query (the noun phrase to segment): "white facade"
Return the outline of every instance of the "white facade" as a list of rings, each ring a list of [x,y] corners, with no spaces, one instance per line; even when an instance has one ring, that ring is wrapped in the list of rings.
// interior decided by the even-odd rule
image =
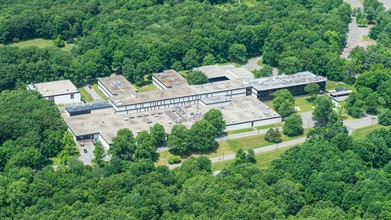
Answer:
[[[55,96],[45,97],[47,99],[51,101],[54,101],[55,104],[70,104],[79,103],[81,102],[81,98],[80,93],[74,93],[72,94],[67,94]]]
[[[260,119],[262,120],[243,122],[244,123],[228,124],[227,123],[225,131],[229,131],[242,129],[266,125],[279,123],[282,122],[282,118],[280,117],[273,117],[275,118]]]

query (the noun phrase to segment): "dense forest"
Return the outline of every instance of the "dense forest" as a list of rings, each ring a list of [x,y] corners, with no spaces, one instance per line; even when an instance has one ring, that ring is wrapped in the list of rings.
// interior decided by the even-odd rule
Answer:
[[[26,83],[47,81],[66,78],[78,84],[88,82],[100,76],[106,76],[113,70],[121,72],[131,81],[139,85],[144,84],[144,76],[165,69],[173,68],[177,70],[190,69],[196,66],[232,61],[242,63],[249,57],[263,55],[264,63],[279,67],[282,72],[290,74],[302,70],[306,70],[338,80],[344,79],[343,59],[338,56],[345,43],[347,27],[351,13],[350,6],[340,0],[308,1],[286,0],[264,0],[247,4],[234,1],[197,1],[193,0],[179,1],[115,1],[111,0],[77,1],[66,1],[34,0],[32,1],[3,1],[0,7],[0,43],[7,43],[36,38],[56,39],[60,34],[65,41],[78,45],[69,53],[65,51],[33,48],[19,49],[12,47],[0,47],[0,90],[18,88]]]
[[[0,101],[5,110],[1,113],[2,128],[12,129],[12,134],[2,133],[0,185],[0,219],[7,219],[197,219],[284,219],[289,217],[319,219],[390,219],[391,181],[391,129],[375,130],[362,139],[353,140],[341,122],[330,113],[329,121],[322,126],[311,131],[306,142],[287,151],[281,158],[274,161],[268,169],[262,171],[253,165],[254,161],[242,152],[231,166],[225,169],[217,177],[212,174],[210,161],[207,157],[192,158],[184,162],[181,167],[171,170],[164,166],[155,167],[151,159],[145,157],[138,160],[130,160],[126,157],[117,157],[109,162],[93,166],[85,166],[76,158],[60,164],[55,170],[47,160],[48,155],[66,150],[66,143],[60,143],[68,136],[64,134],[64,126],[55,106],[33,91],[1,92]],[[18,127],[14,127],[9,123],[16,117],[24,118]],[[30,131],[48,135],[29,137]],[[21,99],[30,100],[25,104],[18,104]],[[52,153],[47,152],[47,143],[51,147]]]
[[[149,149],[148,137],[143,143],[146,149],[135,148],[133,137],[125,131],[115,139],[118,144],[111,150],[114,157],[110,162],[100,162],[93,166],[85,166],[77,158],[74,143],[55,105],[34,91],[14,90],[0,92],[0,219],[290,219],[391,219],[391,129],[378,129],[359,139],[353,139],[334,112],[322,116],[321,126],[311,129],[305,142],[289,150],[264,170],[257,168],[251,155],[240,151],[234,163],[216,176],[212,175],[211,162],[207,157],[189,158],[178,168],[170,170],[165,166],[155,166],[153,150]],[[53,49],[0,47],[0,90],[19,88],[28,82],[69,78],[78,84],[109,74],[112,69],[123,72],[129,79],[142,84],[140,77],[165,68],[186,69],[199,65],[230,61],[243,62],[244,58],[262,54],[266,63],[278,67],[285,73],[306,69],[332,78],[354,83],[356,90],[348,99],[345,106],[351,115],[359,117],[364,113],[377,113],[391,108],[390,48],[391,42],[391,11],[386,12],[376,0],[366,0],[364,13],[369,23],[374,24],[370,37],[377,40],[377,44],[368,48],[354,48],[348,60],[340,59],[339,53],[345,43],[345,34],[350,15],[350,7],[339,0],[309,1],[303,0],[267,0],[256,2],[252,6],[232,1],[110,1],[18,1],[3,1],[0,7],[0,41],[6,43],[40,37],[54,40],[59,35],[68,42],[78,44],[71,52]],[[56,156],[62,160],[58,166],[53,167],[49,159]],[[132,148],[137,156],[133,159],[121,150]]]

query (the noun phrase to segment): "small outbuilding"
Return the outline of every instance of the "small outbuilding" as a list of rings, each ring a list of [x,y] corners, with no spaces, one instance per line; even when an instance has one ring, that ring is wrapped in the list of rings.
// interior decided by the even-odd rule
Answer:
[[[35,90],[39,92],[45,98],[49,100],[54,102],[56,104],[70,104],[77,103],[81,102],[81,98],[79,90],[76,87],[70,80],[58,80],[60,81],[56,81],[41,83],[34,84],[36,83],[34,83],[27,85],[27,89],[31,90]]]

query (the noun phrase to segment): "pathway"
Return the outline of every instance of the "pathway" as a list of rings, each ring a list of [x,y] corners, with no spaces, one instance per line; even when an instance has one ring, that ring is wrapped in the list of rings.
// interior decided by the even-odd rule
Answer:
[[[344,124],[348,129],[350,135],[353,130],[379,123],[377,121],[377,117],[375,116],[367,116],[360,119],[347,120],[343,122]],[[302,137],[304,138],[300,138],[289,141],[284,142],[263,147],[261,147],[253,149],[256,155],[257,154],[270,151],[272,151],[278,149],[292,146],[300,144],[304,142],[306,138],[307,137]],[[213,164],[214,163],[235,159],[236,155],[236,154],[228,154],[230,155],[226,155],[217,157],[209,158]],[[308,117],[313,112],[303,112],[305,113],[301,113],[302,117]],[[181,164],[177,164],[173,165],[170,165],[169,168],[172,169],[181,166]],[[309,125],[313,127],[313,123],[312,118]],[[247,132],[245,133],[241,133],[244,134],[251,133],[253,132]]]
[[[258,56],[260,57],[256,57],[249,59],[247,63],[242,66],[241,67],[251,72],[251,71],[256,70],[258,70],[262,68],[262,67],[258,65],[258,61],[262,60],[262,56]],[[277,68],[273,68],[273,76],[277,76],[278,74],[278,70]]]
[[[96,91],[92,89],[92,86],[91,88],[88,86],[84,86],[84,87],[88,93],[90,93],[93,99],[94,99],[94,103],[106,102],[95,92]]]

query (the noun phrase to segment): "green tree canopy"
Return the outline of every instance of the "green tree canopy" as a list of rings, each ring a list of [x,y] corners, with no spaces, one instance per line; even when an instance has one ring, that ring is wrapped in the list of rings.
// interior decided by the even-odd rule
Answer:
[[[208,77],[201,71],[197,71],[197,70],[195,71],[191,71],[187,73],[187,77],[186,78],[188,82],[190,85],[194,85],[203,84],[208,82]]]
[[[211,109],[203,115],[203,120],[205,120],[212,124],[216,131],[215,137],[217,137],[221,135],[224,131],[226,127],[226,123],[220,110],[216,109]]]
[[[332,111],[333,113],[333,109],[334,105],[331,100],[328,96],[319,96],[315,101],[315,108],[312,114],[312,116],[313,120],[314,120],[321,124],[327,124],[329,120],[329,116]]]
[[[273,106],[277,113],[278,113],[283,116],[288,116],[295,112],[295,100],[292,94],[286,89],[281,89],[283,90],[279,90],[273,93],[274,98],[273,101]]]
[[[167,137],[167,135],[164,128],[161,124],[157,123],[155,125],[150,128],[150,132],[151,136],[155,139],[156,143],[159,145],[165,142]]]
[[[301,116],[298,114],[294,114],[292,115],[287,117],[283,126],[283,133],[289,136],[295,136],[303,134],[304,129],[303,128],[303,124]]]
[[[178,125],[174,125],[172,129],[170,134],[168,136],[167,144],[170,149],[174,154],[178,154],[182,155],[188,153],[190,149],[190,132],[186,127],[185,125],[180,124]]]
[[[217,146],[217,142],[215,141],[216,133],[216,128],[209,122],[205,120],[199,120],[193,124],[190,130],[190,137],[191,149],[202,152],[209,151],[215,149]]]

